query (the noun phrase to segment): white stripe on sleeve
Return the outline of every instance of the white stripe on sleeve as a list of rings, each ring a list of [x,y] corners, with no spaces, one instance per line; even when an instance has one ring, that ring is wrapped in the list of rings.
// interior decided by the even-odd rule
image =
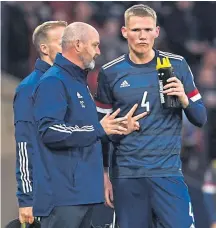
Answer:
[[[19,158],[20,166],[21,180],[24,194],[25,192],[26,194],[26,188],[23,175],[24,174],[23,169],[23,159],[21,153],[22,149],[21,148],[21,143],[18,143],[19,151]]]
[[[26,169],[27,179],[29,187],[29,191],[31,192],[32,191],[32,187],[30,179],[29,168],[28,170],[29,164],[28,157],[27,146],[27,142],[24,142],[24,149],[26,160]]]
[[[56,131],[67,133],[72,134],[70,133],[77,132],[89,132],[94,131],[94,129],[93,125],[89,125],[83,126],[81,128],[78,126],[77,125],[73,126],[68,126],[68,128],[65,124],[62,124],[58,125],[54,125],[50,127],[49,128]]]
[[[62,129],[58,128],[59,127],[56,125],[49,127],[51,129],[57,131],[71,134],[72,132],[69,130]],[[57,127],[56,127],[56,126],[57,126]]]
[[[21,180],[24,194],[32,191],[32,187],[30,179],[28,164],[29,164],[28,157],[27,146],[27,142],[20,142],[18,143],[19,151],[19,158],[20,166]]]
[[[26,164],[27,158],[26,160],[24,149],[24,142],[21,142],[21,154],[23,158],[23,177],[26,188],[26,192],[29,192],[29,188],[27,180]]]

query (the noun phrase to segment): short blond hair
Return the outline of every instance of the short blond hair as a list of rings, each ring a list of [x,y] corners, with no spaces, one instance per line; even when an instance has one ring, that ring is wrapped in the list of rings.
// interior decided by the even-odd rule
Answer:
[[[67,22],[63,21],[47,21],[35,28],[35,29],[32,36],[32,41],[37,51],[40,53],[40,44],[47,41],[47,35],[49,30],[59,27],[65,27],[67,26]]]
[[[130,17],[133,16],[148,17],[152,17],[156,22],[157,24],[157,15],[155,11],[150,7],[146,5],[142,4],[137,4],[139,5],[135,5],[127,9],[124,14],[125,24],[126,26],[128,22]]]

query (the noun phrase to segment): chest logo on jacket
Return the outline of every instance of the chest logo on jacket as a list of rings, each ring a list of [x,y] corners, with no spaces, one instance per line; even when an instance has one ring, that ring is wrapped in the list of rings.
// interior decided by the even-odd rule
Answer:
[[[85,108],[85,105],[83,100],[83,96],[78,92],[77,93],[77,97],[79,100],[80,104],[82,108]]]

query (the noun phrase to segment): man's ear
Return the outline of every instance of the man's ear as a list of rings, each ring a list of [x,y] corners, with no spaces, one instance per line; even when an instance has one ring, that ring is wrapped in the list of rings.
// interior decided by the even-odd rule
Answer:
[[[77,52],[81,52],[83,47],[83,43],[79,40],[75,40],[74,45],[75,48]]]
[[[124,26],[122,26],[121,31],[124,38],[127,39],[127,28]]]
[[[49,55],[49,47],[45,44],[40,44],[40,52],[44,55]]]
[[[158,38],[160,33],[160,27],[158,25],[156,28],[156,33],[155,38]]]

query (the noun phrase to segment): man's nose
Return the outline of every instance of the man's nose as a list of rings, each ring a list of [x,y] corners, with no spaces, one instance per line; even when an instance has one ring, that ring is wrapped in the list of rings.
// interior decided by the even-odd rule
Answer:
[[[96,51],[96,54],[99,56],[101,53],[100,48],[99,50],[99,46]]]
[[[139,38],[143,40],[147,39],[146,38],[146,32],[143,30],[141,30],[140,33],[140,37]]]

